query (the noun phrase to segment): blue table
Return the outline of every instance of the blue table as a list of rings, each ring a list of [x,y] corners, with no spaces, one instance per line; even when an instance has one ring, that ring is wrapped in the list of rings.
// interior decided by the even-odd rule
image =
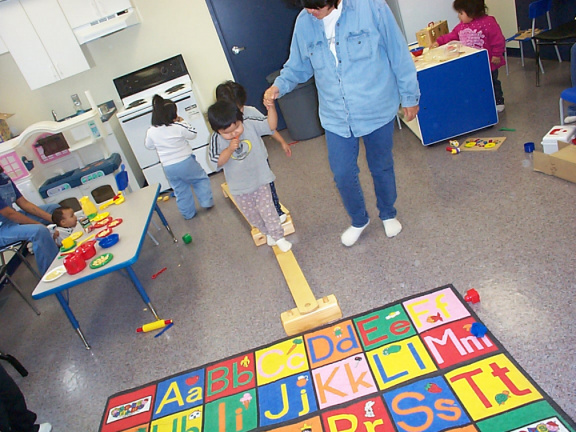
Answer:
[[[112,218],[120,218],[124,221],[112,230],[119,234],[120,241],[115,245],[106,249],[96,245],[97,253],[94,258],[104,253],[109,252],[113,254],[113,259],[106,265],[97,269],[91,269],[88,261],[86,268],[74,275],[65,274],[51,282],[40,281],[33,292],[32,297],[37,300],[55,294],[71,324],[88,350],[90,347],[71,308],[67,299],[64,295],[65,291],[83,283],[122,269],[126,270],[136,289],[154,316],[156,320],[160,319],[145,290],[132,267],[138,259],[151,219],[153,211],[156,212],[176,243],[176,240],[164,216],[157,205],[157,201],[160,185],[156,184],[125,195],[125,202],[118,205],[114,204],[108,207],[104,211],[109,212]],[[56,267],[63,265],[63,260],[57,257],[52,264],[46,274]],[[77,240],[80,242],[90,234],[85,234]],[[95,230],[95,234],[101,230]]]
[[[425,146],[443,141],[497,124],[498,118],[487,51],[462,46],[458,58],[442,59],[444,47],[440,47],[430,51],[425,50],[424,56],[414,58],[421,93],[419,113],[414,120],[405,123],[417,136]],[[401,109],[399,115],[404,121]]]

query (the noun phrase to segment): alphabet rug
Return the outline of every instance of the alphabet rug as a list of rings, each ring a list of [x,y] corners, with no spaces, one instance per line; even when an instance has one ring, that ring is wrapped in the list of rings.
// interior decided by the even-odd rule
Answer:
[[[227,432],[267,431],[282,432],[433,432],[448,431],[471,432],[520,432],[575,431],[576,425],[545,392],[531,379],[480,321],[470,306],[452,285],[446,285],[355,316],[151,383],[112,396],[108,399],[99,432]]]

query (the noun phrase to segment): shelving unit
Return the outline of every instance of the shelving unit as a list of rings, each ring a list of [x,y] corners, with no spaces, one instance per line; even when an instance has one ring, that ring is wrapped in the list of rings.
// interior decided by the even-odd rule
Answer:
[[[0,144],[0,162],[4,155],[17,155],[18,159],[24,157],[36,163],[32,174],[25,167],[18,177],[13,179],[26,197],[30,201],[40,204],[44,202],[38,191],[41,185],[50,178],[61,173],[78,168],[82,168],[89,163],[102,158],[107,158],[111,155],[106,143],[107,132],[100,118],[98,110],[94,106],[91,110],[60,122],[46,121],[35,123],[24,130],[19,136]],[[39,138],[60,133],[63,135],[69,148],[50,157],[43,157],[36,150],[35,146]],[[97,146],[92,152],[91,146]]]

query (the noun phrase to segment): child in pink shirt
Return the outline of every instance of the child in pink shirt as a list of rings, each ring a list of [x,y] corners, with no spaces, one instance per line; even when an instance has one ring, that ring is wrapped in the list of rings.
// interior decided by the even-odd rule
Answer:
[[[505,65],[504,53],[505,47],[505,38],[499,25],[494,17],[490,16],[486,13],[487,8],[484,0],[454,0],[453,7],[458,13],[460,21],[449,34],[438,37],[437,41],[431,47],[435,47],[443,45],[451,41],[458,40],[464,45],[470,47],[478,49],[486,49],[490,60],[490,64],[495,97],[498,112],[502,112],[505,108],[502,88],[501,83],[498,79],[498,69]]]

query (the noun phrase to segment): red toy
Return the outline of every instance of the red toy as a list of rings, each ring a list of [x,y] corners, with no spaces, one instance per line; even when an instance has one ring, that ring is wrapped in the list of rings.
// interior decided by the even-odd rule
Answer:
[[[477,303],[480,301],[480,297],[478,292],[474,289],[469,289],[471,290],[468,290],[464,298],[466,302]]]

